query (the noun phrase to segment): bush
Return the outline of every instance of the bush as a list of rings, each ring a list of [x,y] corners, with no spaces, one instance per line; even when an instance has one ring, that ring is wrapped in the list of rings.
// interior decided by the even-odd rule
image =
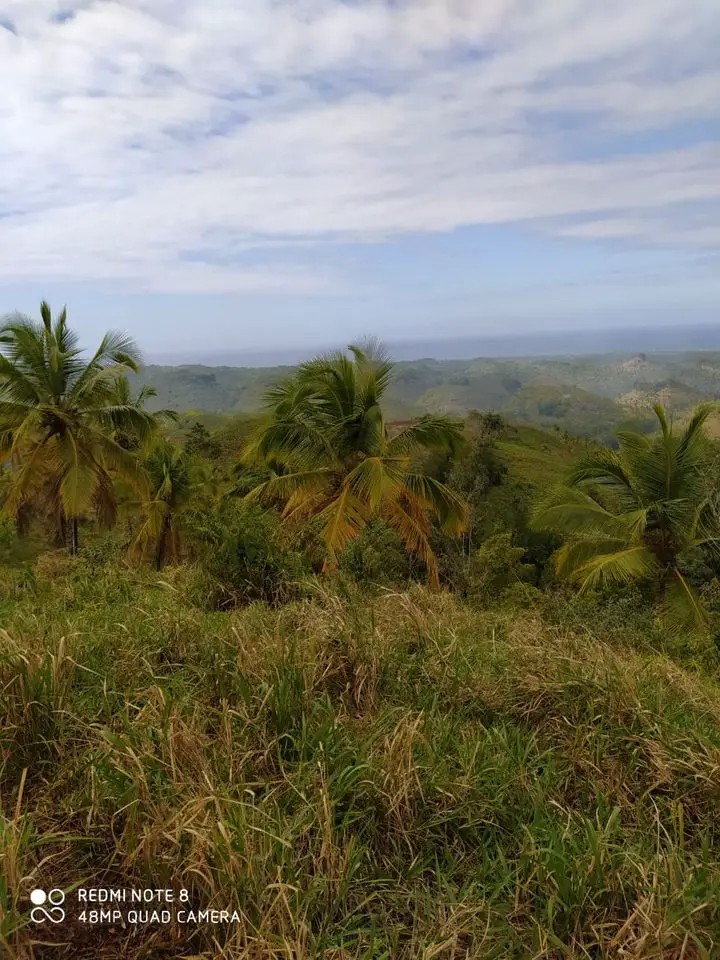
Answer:
[[[200,421],[196,421],[192,426],[185,441],[185,450],[189,456],[201,456],[216,459],[220,454],[221,450],[219,442],[213,437],[205,426]]]
[[[524,547],[515,547],[512,543],[512,534],[502,533],[491,537],[483,543],[482,547],[471,556],[469,563],[467,592],[470,598],[483,603],[499,598],[510,588],[527,582],[535,573],[535,566],[523,562],[525,551]]]
[[[546,615],[564,628],[579,632],[587,629],[589,623],[599,635],[643,649],[662,649],[665,641],[665,635],[660,621],[653,613],[658,598],[655,592],[642,591],[640,584],[633,584],[580,593],[570,585],[559,589],[551,595]]]
[[[387,523],[380,521],[370,523],[346,548],[340,558],[340,571],[349,575],[358,582],[386,585],[399,585],[412,579],[417,563],[408,554],[398,536]]]
[[[82,547],[81,558],[83,562],[89,570],[94,572],[107,565],[118,566],[122,561],[127,550],[127,543],[131,535],[126,529],[120,527],[110,532],[100,533],[92,533],[86,537]]]
[[[205,546],[200,552],[200,567],[203,574],[203,604],[216,609],[223,609],[258,601],[277,606],[298,596],[298,581],[309,573],[309,566],[301,554],[288,548],[284,540],[282,528],[275,513],[256,504],[232,501],[215,507],[207,516],[194,518],[194,537]]]
[[[720,582],[717,577],[704,584],[701,590],[701,595],[703,602],[708,610],[712,613],[716,615],[720,614]]]
[[[507,475],[507,466],[503,461],[495,445],[490,439],[473,438],[465,455],[453,464],[446,481],[472,503],[484,499],[490,489],[503,483]]]

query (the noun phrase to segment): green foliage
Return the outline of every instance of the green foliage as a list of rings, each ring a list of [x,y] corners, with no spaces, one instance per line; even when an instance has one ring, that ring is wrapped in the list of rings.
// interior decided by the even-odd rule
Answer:
[[[468,418],[470,429],[481,437],[490,438],[498,438],[504,436],[508,429],[508,424],[503,417],[496,413],[491,412],[487,413],[483,413],[479,411],[471,411]],[[519,381],[515,381],[513,385],[520,386]]]
[[[701,594],[703,602],[707,609],[715,614],[720,614],[720,580],[716,577],[714,577],[702,585]]]
[[[82,561],[89,571],[101,571],[105,572],[123,567],[126,563],[127,547],[132,533],[121,525],[114,530],[89,533],[85,536],[85,542],[82,554]]]
[[[493,441],[480,437],[475,437],[470,442],[468,451],[454,461],[447,477],[447,482],[465,496],[471,504],[477,504],[483,499],[491,488],[501,485],[508,473],[508,469]]]
[[[433,540],[443,582],[462,596],[468,596],[471,589],[470,557],[487,539],[503,533],[511,533],[515,546],[523,548],[526,562],[534,564],[533,580],[539,582],[545,579],[549,560],[561,539],[553,533],[535,531],[530,528],[530,515],[533,501],[542,485],[556,480],[559,466],[571,462],[578,441],[531,428],[510,424],[495,416],[475,413],[469,417],[466,429],[471,437],[467,447],[454,458],[436,459],[424,468],[436,470],[435,475],[463,495],[470,507],[469,530],[461,541],[451,540],[436,533]],[[525,597],[533,593],[524,586],[520,592]]]
[[[221,449],[220,443],[217,439],[213,438],[208,429],[199,421],[195,421],[189,431],[184,445],[186,453],[190,456],[201,456],[215,459],[219,456]]]
[[[118,475],[139,487],[143,483],[136,459],[119,440],[132,436],[140,443],[152,434],[158,420],[129,397],[125,373],[139,370],[139,352],[133,340],[115,331],[105,335],[93,356],[84,360],[76,335],[69,328],[65,309],[53,322],[49,305],[42,303],[40,324],[21,316],[8,318],[0,329],[0,456],[10,465],[12,483],[4,507],[20,518],[26,510],[43,510],[55,519],[60,540],[64,539],[65,521],[69,521],[68,550],[77,553],[77,518],[92,510],[107,527],[117,518],[117,500],[114,479]]]
[[[144,560],[152,559],[156,570],[161,570],[169,562],[175,562],[182,557],[184,517],[193,498],[201,495],[206,490],[209,479],[207,471],[202,463],[195,459],[182,447],[165,442],[158,442],[146,455],[142,464],[147,481],[148,496],[135,505],[141,512],[141,517],[133,538],[131,549],[134,554]]]
[[[537,509],[536,522],[539,528],[563,532],[568,536],[556,559],[558,572],[580,583],[582,591],[651,580],[662,585],[664,615],[679,628],[706,627],[708,617],[695,588],[684,570],[684,564],[700,551],[720,550],[720,523],[715,492],[708,496],[706,477],[713,453],[703,428],[711,411],[709,406],[699,406],[684,429],[674,432],[661,407],[655,408],[660,430],[653,438],[630,432],[618,435],[619,452],[600,449],[578,462],[569,475],[568,486],[555,492]]]
[[[300,366],[297,372],[269,392],[265,399],[269,414],[247,454],[265,468],[278,464],[282,467],[249,494],[249,498],[284,503],[283,518],[301,525],[313,521],[325,545],[324,570],[335,571],[341,551],[374,519],[383,518],[403,541],[408,551],[422,561],[433,584],[438,582],[437,566],[431,543],[431,517],[446,534],[458,536],[467,524],[467,505],[451,488],[418,468],[418,458],[432,450],[455,451],[462,443],[462,423],[442,416],[425,416],[394,431],[385,422],[382,405],[394,368],[384,349],[372,342],[363,347],[349,346],[347,354],[340,352],[316,358]]]
[[[8,550],[13,544],[16,538],[16,533],[15,524],[10,516],[0,513],[0,550]]]
[[[166,409],[150,413],[146,409],[147,402],[156,396],[156,390],[147,384],[139,389],[137,395],[133,395],[129,377],[125,374],[120,374],[114,379],[111,401],[117,409],[135,410],[142,415],[141,426],[138,430],[138,421],[131,418],[113,428],[111,435],[113,440],[120,446],[127,450],[137,451],[150,442],[161,429],[175,423],[178,418],[174,411]]]
[[[339,569],[341,573],[349,574],[357,583],[390,586],[399,586],[405,584],[410,580],[419,578],[420,570],[408,555],[401,540],[389,525],[381,521],[375,521],[368,524],[358,536],[350,542],[340,556]]]
[[[479,549],[473,553],[469,561],[468,585],[467,592],[470,597],[482,603],[501,599],[507,588],[530,581],[536,573],[534,565],[523,562],[526,550],[522,547],[513,546],[511,533],[502,533],[491,537],[485,541]]]
[[[194,516],[191,520],[191,534],[196,544],[201,546],[200,563],[205,578],[200,583],[201,602],[213,608],[224,609],[261,600],[272,605],[284,603],[298,595],[300,583],[311,571],[303,554],[289,548],[284,538],[277,514],[255,503],[231,500]]]

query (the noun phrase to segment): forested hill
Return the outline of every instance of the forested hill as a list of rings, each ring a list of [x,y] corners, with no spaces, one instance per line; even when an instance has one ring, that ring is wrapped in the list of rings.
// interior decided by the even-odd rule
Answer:
[[[630,421],[636,426],[651,422],[648,411],[657,401],[682,414],[700,400],[720,397],[720,352],[707,352],[516,359],[423,360],[398,362],[388,400],[388,414],[398,420],[426,411],[464,414],[473,409],[499,411],[512,419],[602,437]],[[141,381],[157,388],[155,407],[229,414],[252,413],[259,409],[264,391],[288,373],[291,367],[250,367],[167,366],[151,365],[142,370]]]

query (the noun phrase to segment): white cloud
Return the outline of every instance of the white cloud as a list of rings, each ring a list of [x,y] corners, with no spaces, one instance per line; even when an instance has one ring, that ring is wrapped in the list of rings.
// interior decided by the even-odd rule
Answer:
[[[0,149],[0,279],[118,280],[141,289],[324,291],[338,283],[321,263],[325,242],[375,241],[405,233],[440,231],[476,224],[521,222],[556,234],[578,238],[628,238],[647,244],[718,247],[718,219],[697,222],[696,207],[720,202],[720,148],[708,131],[720,123],[720,23],[716,0],[536,0],[411,0],[407,2],[303,0],[0,0]]]

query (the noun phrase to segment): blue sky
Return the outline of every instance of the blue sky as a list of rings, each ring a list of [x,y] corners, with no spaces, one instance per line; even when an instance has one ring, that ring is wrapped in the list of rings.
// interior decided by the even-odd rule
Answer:
[[[535,0],[178,0],[0,0],[0,310],[36,311],[40,298],[68,305],[85,339],[96,338],[107,326],[122,326],[150,353],[253,348],[336,342],[371,332],[391,340],[654,323],[695,323],[717,319],[720,294],[720,18],[715,0]]]

